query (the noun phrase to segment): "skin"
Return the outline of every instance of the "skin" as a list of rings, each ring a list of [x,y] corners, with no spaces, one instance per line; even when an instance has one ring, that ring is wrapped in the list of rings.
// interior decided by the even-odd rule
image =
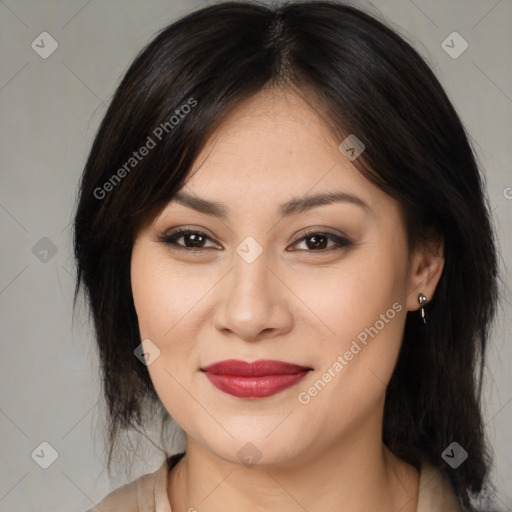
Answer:
[[[395,200],[366,180],[343,154],[321,118],[301,97],[290,91],[270,89],[262,91],[237,108],[217,130],[197,160],[182,191],[190,195],[222,203],[227,209],[226,219],[196,211],[174,200],[149,224],[139,232],[133,248],[131,274],[133,295],[142,339],[150,339],[161,353],[147,368],[164,407],[186,433],[187,454],[169,474],[168,493],[173,512],[234,510],[335,511],[415,512],[420,472],[394,455],[383,445],[381,435],[385,391],[398,357],[407,311],[419,310],[418,293],[432,298],[443,268],[442,241],[409,251],[402,208]],[[247,360],[274,359],[314,368],[300,383],[266,399],[241,399],[215,389],[199,367],[230,358]],[[396,303],[403,307],[307,404],[299,403],[298,394],[308,390],[349,347],[361,332],[374,324]],[[346,201],[324,205],[280,218],[278,206],[296,197],[340,190],[355,195],[367,204],[368,209]],[[172,246],[158,239],[180,227],[201,231],[209,237],[198,242],[182,236]],[[263,252],[249,264],[235,250],[247,236],[254,237]],[[336,249],[334,240],[305,238],[303,230],[346,236],[353,245]],[[260,457],[256,465],[246,466],[236,453],[250,441]],[[202,252],[177,247],[205,247]]]

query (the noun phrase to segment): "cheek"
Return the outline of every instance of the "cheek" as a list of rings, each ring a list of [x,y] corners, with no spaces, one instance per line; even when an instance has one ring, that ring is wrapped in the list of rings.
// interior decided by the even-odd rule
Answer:
[[[325,336],[326,342],[334,340],[338,349],[357,337],[359,333],[379,322],[378,326],[381,326],[381,315],[385,316],[384,321],[395,318],[399,308],[405,310],[404,298],[407,282],[407,257],[403,251],[391,250],[387,252],[381,249],[362,248],[345,257],[336,267],[325,268],[314,272],[304,272],[300,278],[295,280],[294,289],[307,307],[314,313]],[[400,322],[385,322],[386,328],[392,339],[396,339],[401,330]]]
[[[182,330],[193,323],[194,310],[193,305],[197,303],[200,287],[194,285],[194,276],[188,275],[179,269],[170,269],[169,260],[150,247],[150,242],[143,241],[133,247],[131,266],[131,278],[133,299],[137,315],[141,340],[149,339],[158,349],[158,354],[147,367],[153,385],[164,407],[178,424],[187,426],[187,431],[194,430],[190,418],[200,414],[200,410],[195,410],[194,404],[186,390],[190,386],[182,372],[184,368],[192,369],[193,344],[189,340],[194,338],[186,335]],[[153,351],[155,346],[147,345]]]
[[[330,410],[331,423],[333,430],[345,428],[348,422],[354,421],[375,410],[376,404],[382,400],[396,363],[401,344],[406,313],[405,298],[407,287],[407,253],[403,244],[383,250],[382,246],[373,250],[362,250],[352,258],[347,258],[335,274],[335,280],[326,280],[318,291],[315,309],[322,312],[322,319],[334,332],[324,340],[316,378],[310,389],[300,388],[305,394],[301,396],[302,403],[308,402],[319,416],[326,410]]]
[[[138,319],[140,332],[142,337],[157,340],[159,344],[169,346],[174,334],[178,331],[198,324],[194,320],[200,308],[196,307],[206,295],[214,283],[213,274],[210,270],[209,274],[199,272],[177,262],[172,263],[168,255],[159,248],[149,247],[150,242],[145,242],[135,247],[132,254],[131,273],[132,294]]]

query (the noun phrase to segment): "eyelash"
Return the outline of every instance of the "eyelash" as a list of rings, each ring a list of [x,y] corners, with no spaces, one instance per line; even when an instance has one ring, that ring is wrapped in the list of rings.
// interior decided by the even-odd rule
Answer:
[[[346,249],[354,244],[346,238],[332,233],[317,231],[310,231],[302,234],[301,238],[292,244],[295,245],[314,236],[320,236],[325,237],[335,242],[335,245],[325,249],[311,250],[300,249],[300,251],[314,253],[325,253],[334,250]],[[183,250],[191,252],[201,252],[211,250],[211,247],[201,248],[187,247],[177,244],[176,240],[184,236],[193,234],[202,236],[208,240],[212,241],[210,237],[203,232],[194,230],[179,230],[181,231],[158,237],[159,241],[178,250]]]

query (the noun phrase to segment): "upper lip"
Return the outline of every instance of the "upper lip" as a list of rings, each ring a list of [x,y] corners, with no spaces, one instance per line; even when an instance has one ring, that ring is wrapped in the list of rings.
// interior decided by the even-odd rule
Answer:
[[[218,375],[228,375],[246,377],[253,377],[274,375],[293,374],[309,370],[312,370],[312,368],[282,361],[272,360],[261,360],[250,362],[239,360],[231,359],[217,362],[201,368],[201,370]]]

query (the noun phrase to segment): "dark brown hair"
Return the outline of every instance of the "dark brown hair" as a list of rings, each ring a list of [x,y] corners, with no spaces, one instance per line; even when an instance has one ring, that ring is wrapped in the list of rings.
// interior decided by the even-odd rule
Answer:
[[[341,141],[353,132],[367,147],[355,163],[368,179],[402,203],[411,250],[434,230],[444,238],[445,266],[435,294],[428,306],[429,328],[425,329],[414,312],[407,315],[402,351],[387,390],[382,440],[398,456],[417,467],[425,460],[448,475],[465,510],[471,510],[470,495],[481,492],[489,469],[480,404],[485,349],[497,299],[497,262],[494,237],[481,174],[461,121],[436,77],[416,51],[390,28],[361,10],[333,1],[307,1],[270,7],[253,2],[225,2],[195,11],[162,30],[134,61],[117,89],[96,136],[81,181],[74,228],[74,247],[78,270],[74,303],[82,284],[85,288],[100,354],[104,390],[109,414],[110,455],[119,431],[143,425],[142,412],[148,403],[160,404],[146,368],[134,355],[134,349],[141,343],[130,283],[131,248],[139,228],[153,219],[183,185],[189,169],[219,123],[242,102],[265,87],[290,87],[306,98]],[[455,440],[471,455],[457,470],[449,467],[440,455]],[[134,151],[150,146],[149,137],[156,144],[134,161]],[[182,105],[194,106],[185,116]],[[166,410],[159,408],[165,422]]]

